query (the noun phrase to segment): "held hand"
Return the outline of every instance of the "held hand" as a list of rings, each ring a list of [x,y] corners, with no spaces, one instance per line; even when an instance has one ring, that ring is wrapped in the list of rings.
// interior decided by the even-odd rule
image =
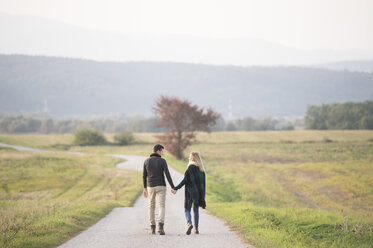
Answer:
[[[174,195],[175,194],[177,193],[177,190],[173,189],[171,189],[171,191]]]
[[[148,196],[148,192],[146,188],[144,188],[143,193],[144,197],[147,198]]]

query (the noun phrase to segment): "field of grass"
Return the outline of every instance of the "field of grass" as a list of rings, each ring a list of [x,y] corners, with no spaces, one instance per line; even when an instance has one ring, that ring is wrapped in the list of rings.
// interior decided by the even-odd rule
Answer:
[[[372,216],[373,196],[373,143],[355,142],[307,143],[263,143],[240,145],[231,145],[224,147],[217,146],[206,150],[202,145],[194,148],[204,154],[211,178],[209,190],[210,211],[221,217],[227,219],[229,223],[235,226],[244,234],[246,239],[259,247],[371,247],[373,240],[373,220]]]
[[[198,151],[202,154],[207,172],[207,209],[212,213],[224,219],[243,235],[245,240],[257,247],[373,247],[373,131],[362,131],[293,131],[261,132],[224,132],[198,135],[198,143],[187,149]],[[136,134],[137,143],[131,146],[69,147],[69,151],[81,151],[89,153],[117,153],[147,155],[151,152],[152,146],[156,140],[153,134]],[[55,135],[52,143],[46,138],[37,145],[42,148],[59,147],[54,144],[63,144],[67,136]],[[186,169],[186,161],[178,161],[166,154],[167,161],[175,168],[182,172]],[[10,138],[6,136],[0,136],[0,143]],[[12,136],[14,143],[23,136]]]
[[[279,143],[308,143],[324,141],[335,141],[339,142],[348,141],[373,141],[373,132],[364,130],[342,130],[330,131],[309,130],[305,131],[286,131],[242,132],[243,131],[231,132],[198,133],[197,138],[197,142],[205,144],[255,143],[260,142]],[[50,134],[32,134],[0,135],[0,142],[16,145],[38,148],[60,150],[74,149],[78,150],[83,147],[77,147],[72,145],[74,138],[74,134],[60,134],[56,135]],[[141,152],[144,146],[151,147],[157,140],[154,133],[134,133],[136,144],[131,146],[132,152]],[[124,147],[108,146],[101,147],[89,147],[84,151],[96,150],[102,152],[109,152],[114,149],[116,151],[121,151]],[[105,138],[110,142],[114,142],[113,138],[115,134],[106,133]]]
[[[0,142],[8,144],[15,145],[30,147],[35,148],[47,148],[53,150],[56,146],[58,150],[59,149],[63,149],[65,147],[69,148],[75,137],[71,134],[57,135],[35,134],[21,134],[19,135],[0,135]]]
[[[95,155],[85,155],[81,156],[64,154],[41,154],[18,152],[11,149],[0,147],[0,180],[1,184],[0,195],[0,247],[55,247],[96,222],[117,206],[130,206],[142,191],[141,183],[137,183],[142,177],[139,172],[120,170],[114,168],[115,164],[121,160],[107,156]],[[29,140],[22,140],[22,145],[26,145],[34,139],[36,144],[40,141],[36,135]]]

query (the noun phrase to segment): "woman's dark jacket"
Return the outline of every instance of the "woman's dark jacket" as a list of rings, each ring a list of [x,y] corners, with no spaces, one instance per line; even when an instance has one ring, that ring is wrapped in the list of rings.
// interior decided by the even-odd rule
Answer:
[[[184,177],[180,184],[175,187],[176,191],[185,185],[185,200],[184,207],[187,209],[191,209],[192,204],[192,202],[194,206],[200,206],[203,208],[207,207],[206,206],[205,197],[205,173],[200,171],[198,167],[194,164],[190,164],[184,175]]]

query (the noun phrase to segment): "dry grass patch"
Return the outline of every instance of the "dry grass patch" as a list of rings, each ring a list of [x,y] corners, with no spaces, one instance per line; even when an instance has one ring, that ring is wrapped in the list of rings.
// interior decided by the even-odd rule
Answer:
[[[141,192],[140,173],[136,172],[116,169],[114,165],[122,160],[106,156],[90,154],[92,155],[77,156],[64,154],[47,154],[25,153],[20,152],[16,157],[16,151],[0,150],[0,179],[1,183],[0,194],[0,213],[2,217],[0,223],[0,247],[54,247],[62,243],[77,233],[91,225],[104,216],[113,208],[117,206],[130,206]]]

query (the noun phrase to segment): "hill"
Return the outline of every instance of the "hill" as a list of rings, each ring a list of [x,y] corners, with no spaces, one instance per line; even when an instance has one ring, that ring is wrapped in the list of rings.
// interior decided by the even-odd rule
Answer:
[[[358,71],[372,73],[373,71],[373,60],[359,60],[355,61],[344,61],[329,63],[322,64],[317,66],[318,67],[333,70],[339,70]]]
[[[147,116],[151,115],[151,108],[154,101],[161,94],[177,96],[188,99],[197,104],[204,106],[211,106],[226,117],[231,104],[233,117],[252,116],[304,116],[307,104],[318,105],[324,103],[339,103],[349,101],[355,102],[373,99],[373,74],[347,71],[333,71],[315,68],[289,67],[256,67],[216,66],[195,64],[156,62],[128,62],[124,63],[104,62],[66,58],[33,56],[15,55],[0,55],[0,112],[16,113],[41,112],[46,106],[52,117],[66,117],[88,115],[104,115],[122,113],[129,115],[141,114]]]

